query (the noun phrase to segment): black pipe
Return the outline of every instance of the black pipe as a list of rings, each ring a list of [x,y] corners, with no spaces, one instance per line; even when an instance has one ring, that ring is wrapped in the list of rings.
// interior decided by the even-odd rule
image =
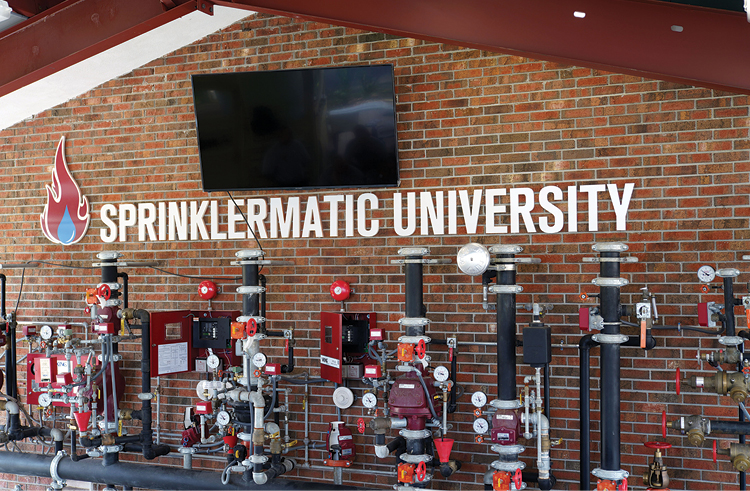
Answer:
[[[260,286],[264,289],[260,296],[260,316],[265,319],[266,315],[266,293],[265,289],[266,285],[266,279],[265,275],[259,274],[258,277],[260,282]],[[265,322],[262,327],[265,329]]]
[[[258,264],[242,264],[242,282],[243,286],[258,286]],[[242,312],[243,316],[257,316],[259,311],[259,298],[257,294],[245,294],[243,297],[243,308]]]
[[[733,277],[723,277],[723,290],[725,310],[725,316],[724,323],[726,330],[726,336],[735,336],[735,313],[734,315],[735,300],[733,290]]]
[[[122,285],[123,303],[123,308],[129,308],[128,297],[128,274],[124,272],[118,272],[117,276],[123,279]]]
[[[4,274],[0,274],[0,314],[4,322],[6,315],[6,277]]]
[[[593,340],[592,335],[584,335],[579,342],[580,357],[579,368],[579,394],[580,426],[579,439],[580,437],[580,490],[591,490],[590,479],[590,366],[590,349],[599,345]]]
[[[497,326],[496,346],[497,350],[497,389],[498,399],[502,401],[511,401],[516,399],[516,293],[498,293],[496,314]],[[497,285],[516,285],[516,270],[514,269],[497,272]],[[500,254],[497,258],[513,258],[511,254]]]
[[[419,318],[423,317],[423,266],[420,256],[407,256],[405,264],[405,317],[410,318]],[[405,331],[407,336],[417,336],[424,335],[424,326],[407,326]]]
[[[66,456],[61,459],[56,470],[61,479],[125,486],[136,488],[170,490],[178,489],[183,490],[285,490],[290,489],[319,490],[362,490],[363,488],[333,485],[328,483],[275,479],[264,485],[243,482],[239,475],[231,475],[226,485],[222,484],[220,472],[189,470],[183,468],[125,462],[121,462],[105,467],[97,460],[84,460],[74,462]],[[20,453],[0,451],[0,473],[4,473],[51,478],[50,469],[53,457],[29,453]]]
[[[140,309],[134,311],[133,315],[140,320],[142,348],[141,368],[142,376],[141,390],[144,395],[141,407],[141,415],[142,427],[140,435],[140,441],[143,457],[148,460],[152,460],[158,456],[163,455],[163,447],[157,452],[154,448],[153,440],[152,421],[151,386],[150,353],[150,314],[145,310]]]
[[[453,351],[453,356],[451,362],[451,367],[450,380],[452,381],[452,385],[450,391],[450,395],[448,407],[448,413],[454,413],[457,409],[457,390],[458,386],[457,381],[457,357],[458,353],[456,348]]]
[[[544,366],[544,393],[543,397],[544,405],[544,414],[548,421],[551,421],[550,416],[550,364],[546,363]]]
[[[403,436],[398,436],[386,445],[389,454],[402,447],[405,451],[406,445],[406,441]],[[376,437],[378,436],[376,433]],[[382,436],[384,437],[384,433]]]
[[[620,344],[616,342],[600,344],[601,356],[600,362],[601,368],[600,392],[601,396],[601,423],[602,456],[601,461],[602,469],[606,471],[620,471],[620,386]],[[602,333],[608,335],[616,335],[620,333],[620,319],[621,315],[620,296],[620,288],[616,286],[600,286],[600,308],[603,319],[603,328]],[[600,273],[602,278],[619,278],[620,272],[619,252],[601,251]]]

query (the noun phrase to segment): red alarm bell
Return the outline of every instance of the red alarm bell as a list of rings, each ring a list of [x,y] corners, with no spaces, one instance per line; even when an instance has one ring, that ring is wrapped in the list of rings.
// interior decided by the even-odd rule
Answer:
[[[337,280],[332,283],[330,288],[330,292],[334,300],[338,301],[342,301],[346,300],[350,297],[351,291],[350,285],[346,282],[342,280]]]
[[[218,289],[217,285],[213,282],[209,280],[205,280],[200,283],[198,288],[199,296],[204,300],[210,300],[214,298],[218,295]]]

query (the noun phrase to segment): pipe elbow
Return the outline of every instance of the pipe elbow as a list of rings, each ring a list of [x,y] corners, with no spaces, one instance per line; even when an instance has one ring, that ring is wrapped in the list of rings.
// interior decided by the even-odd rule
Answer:
[[[5,405],[5,409],[11,414],[16,415],[20,414],[20,410],[18,405],[16,402],[12,401],[7,401]]]
[[[52,428],[54,429],[51,429],[50,434],[52,437],[54,441],[60,442],[64,440],[64,435],[62,431],[56,428]]]
[[[264,473],[266,472],[254,472],[252,473],[253,477],[253,480],[256,484],[261,485],[265,485],[268,480],[268,476]]]
[[[381,459],[388,457],[389,453],[390,453],[386,445],[375,445],[374,447],[376,456]]]
[[[248,394],[248,400],[252,403],[255,408],[265,408],[265,401],[262,395],[259,391],[253,391]]]

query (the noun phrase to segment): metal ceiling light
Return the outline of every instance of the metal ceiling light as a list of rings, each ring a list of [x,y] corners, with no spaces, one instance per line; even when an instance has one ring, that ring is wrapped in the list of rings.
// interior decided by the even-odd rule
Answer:
[[[0,22],[3,21],[7,20],[11,17],[12,9],[9,5],[7,1],[4,0],[0,0]]]

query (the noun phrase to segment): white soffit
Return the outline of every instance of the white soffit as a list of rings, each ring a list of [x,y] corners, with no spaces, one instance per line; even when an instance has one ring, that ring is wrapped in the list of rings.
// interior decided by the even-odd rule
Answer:
[[[197,10],[130,40],[21,88],[0,98],[0,131],[51,108],[64,103],[108,81],[118,77],[229,26],[255,13],[247,10],[219,6],[215,6],[213,17]]]

